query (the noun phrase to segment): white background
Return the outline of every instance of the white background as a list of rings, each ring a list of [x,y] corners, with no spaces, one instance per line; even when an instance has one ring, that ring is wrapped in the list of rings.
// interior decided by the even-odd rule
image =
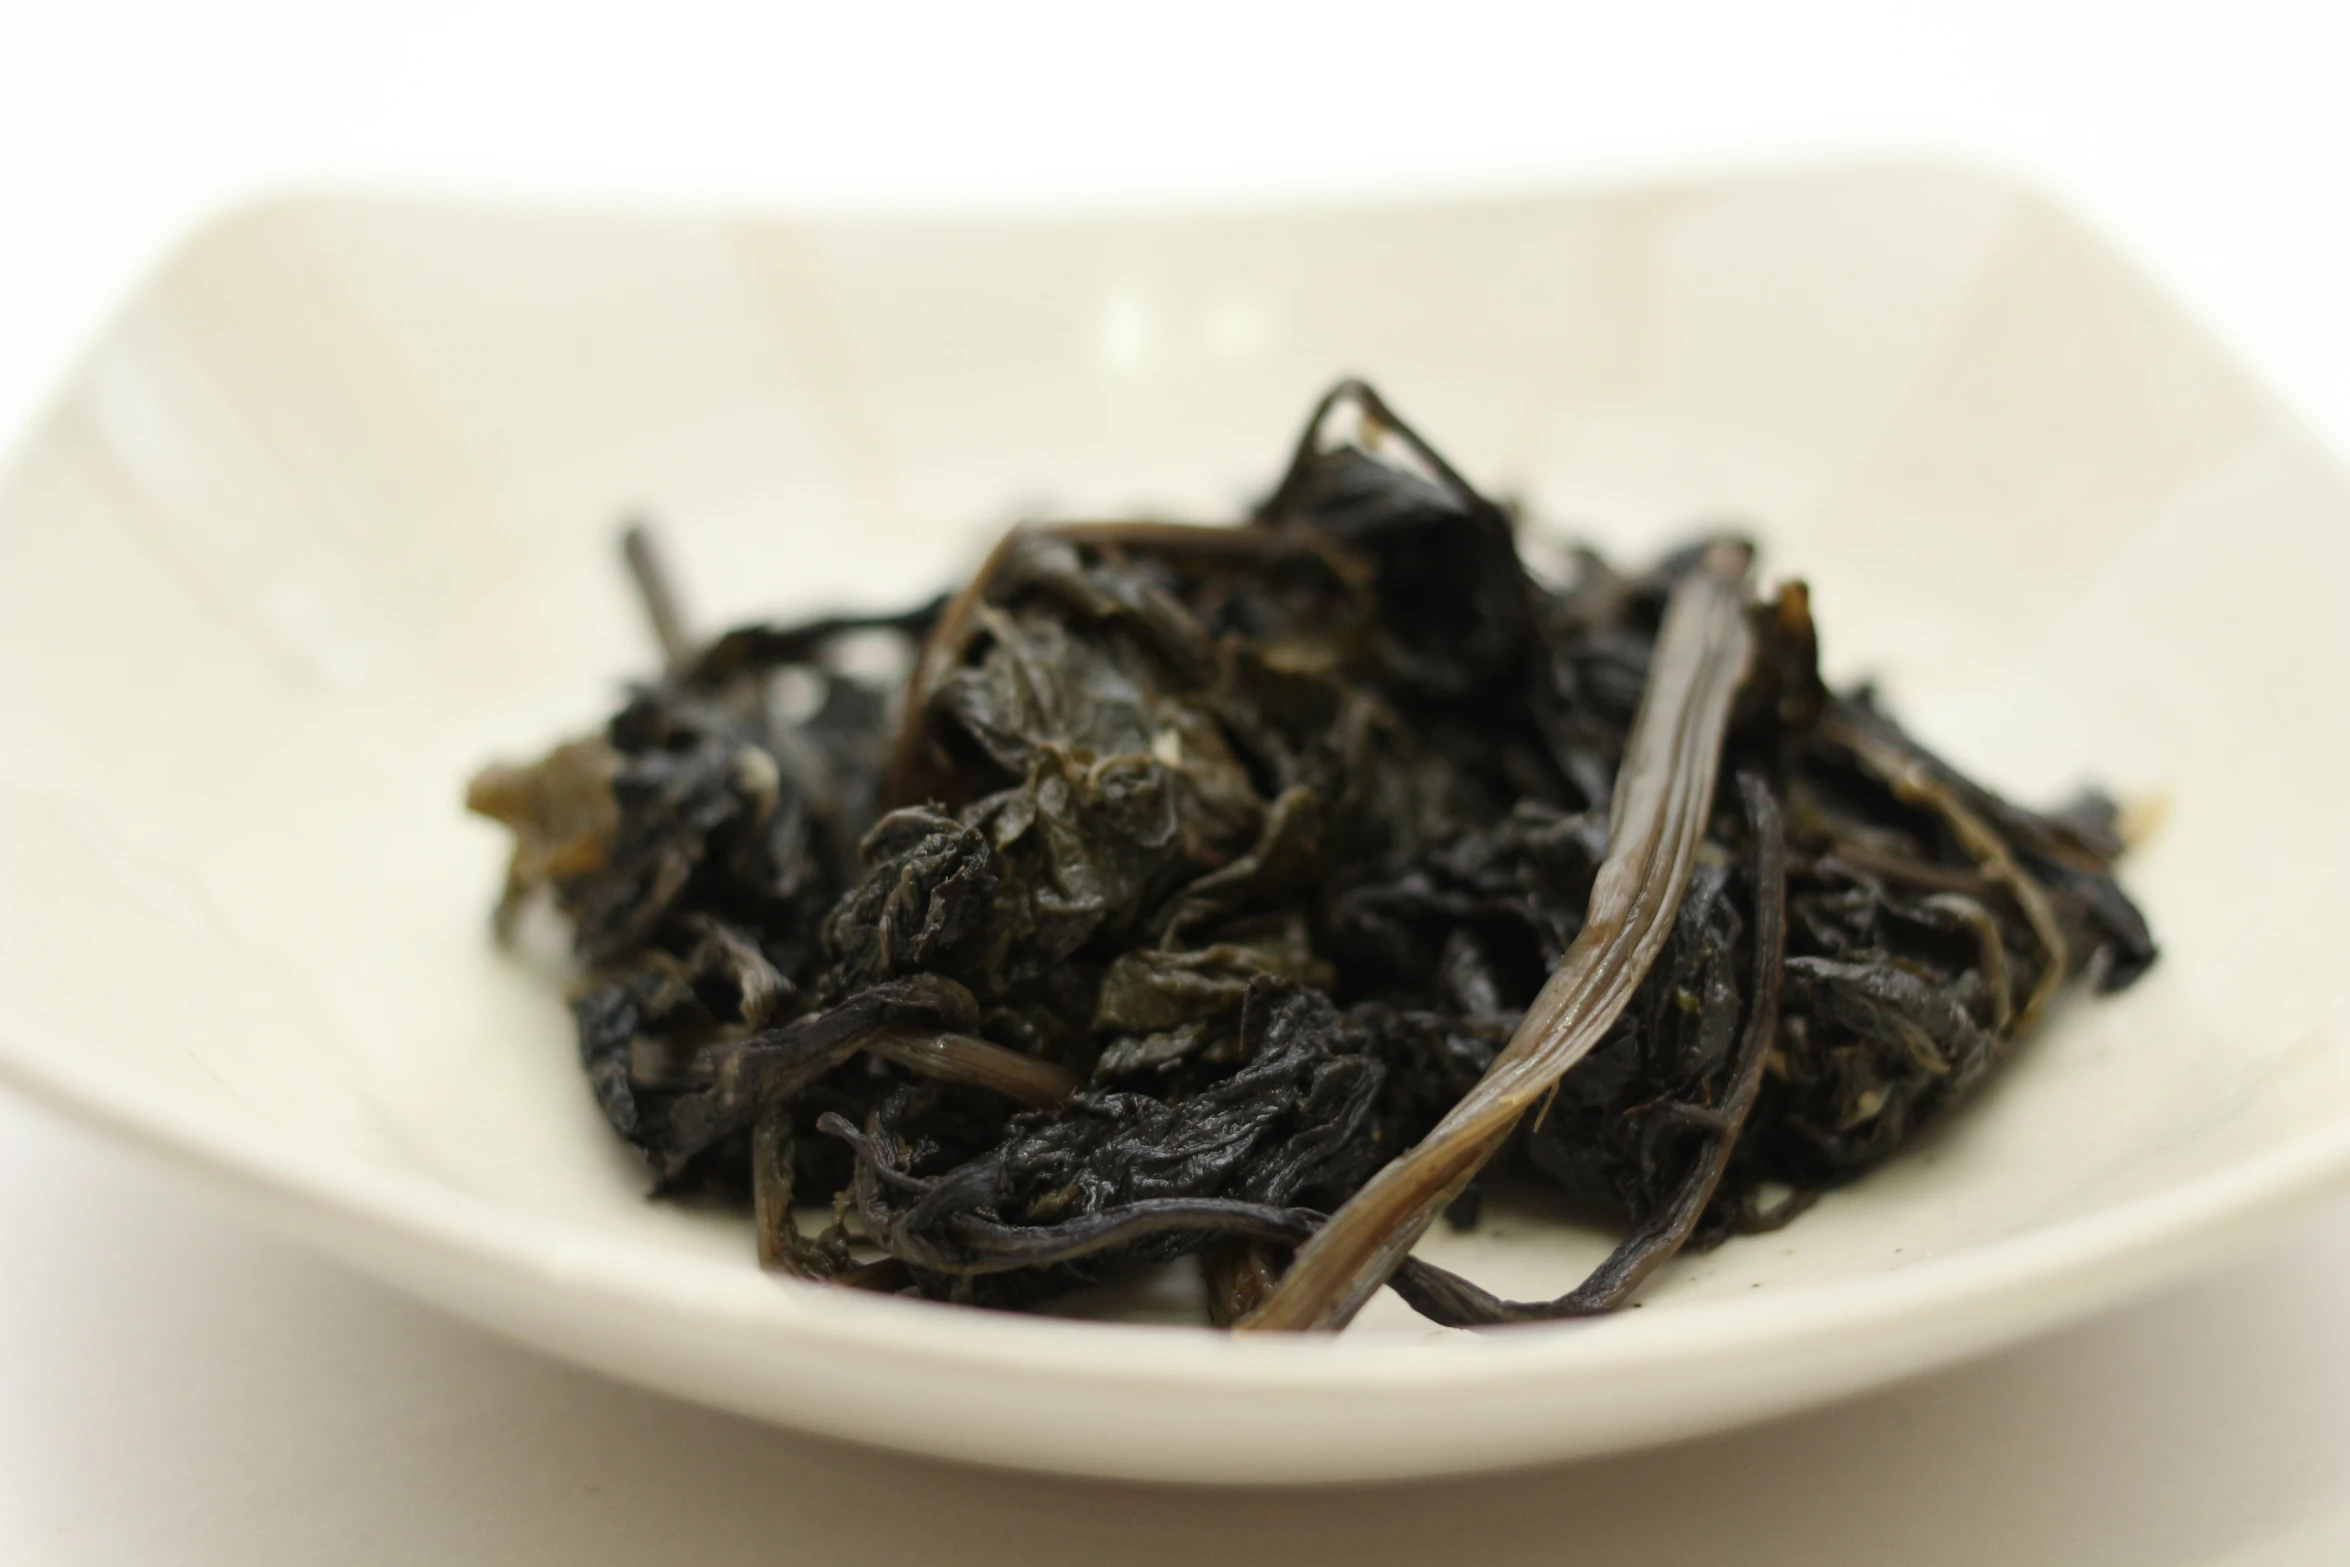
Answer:
[[[879,208],[1161,203],[1465,190],[1855,157],[1939,155],[2023,172],[2088,214],[2207,320],[2337,446],[2350,449],[2350,32],[2330,4],[1615,0],[1613,4],[1085,5],[571,5],[0,0],[0,445],[10,441],[80,344],[178,233],[228,202],[293,186],[341,182],[575,199]],[[1974,1368],[1840,1410],[1633,1460],[1438,1486],[1234,1498],[1007,1478],[847,1451],[616,1388],[450,1324],[186,1199],[158,1175],[12,1105],[0,1104],[0,1562],[808,1562],[1443,1561],[2052,1562],[2151,1566],[2350,1561],[2350,1208],[2229,1275]]]

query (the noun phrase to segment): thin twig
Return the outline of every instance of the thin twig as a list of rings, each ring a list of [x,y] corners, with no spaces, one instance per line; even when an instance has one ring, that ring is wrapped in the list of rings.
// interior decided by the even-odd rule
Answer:
[[[669,674],[682,675],[693,661],[694,643],[688,632],[671,582],[647,523],[640,521],[630,523],[622,537],[623,554]]]
[[[2029,1033],[2062,981],[2068,966],[2063,931],[2045,889],[2019,862],[2004,839],[1960,798],[1959,792],[1937,774],[1933,766],[1900,741],[1843,713],[1831,713],[1820,726],[1821,737],[1847,751],[1864,770],[1877,777],[1903,802],[1938,816],[1987,880],[2003,887],[2014,899],[2042,949],[2043,963],[2030,992],[2015,1014],[2011,1039]]]

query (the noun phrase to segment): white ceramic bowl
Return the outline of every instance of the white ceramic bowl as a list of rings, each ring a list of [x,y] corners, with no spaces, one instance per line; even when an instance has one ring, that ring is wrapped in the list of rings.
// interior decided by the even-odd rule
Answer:
[[[323,1249],[456,1312],[611,1374],[789,1424],[961,1458],[1114,1475],[1235,1480],[1361,1477],[1471,1468],[1645,1443],[1782,1411],[1938,1365],[2079,1315],[2207,1261],[2338,1185],[2350,1166],[2350,1056],[2333,964],[2349,944],[2339,698],[2350,669],[2350,499],[2333,464],[2143,281],[2059,212],[2000,181],[1939,170],[1882,170],[1429,207],[1194,217],[899,224],[593,214],[306,198],[238,213],[201,233],[127,307],[13,457],[0,516],[0,1078],[242,1197]],[[610,553],[623,508],[661,515],[703,618],[904,599],[940,584],[1012,513],[1226,512],[1271,477],[1311,397],[1341,370],[1366,372],[1477,481],[1635,553],[1700,517],[1751,519],[1777,568],[1809,575],[1838,673],[1876,672],[1930,740],[2024,795],[2056,795],[2087,774],[2169,801],[2168,821],[2128,871],[2167,947],[2161,967],[2124,998],[2072,1007],[1949,1133],[1775,1235],[1682,1261],[1617,1319],[1471,1336],[1431,1331],[1391,1301],[1339,1340],[1233,1341],[1192,1329],[1023,1319],[796,1286],[758,1273],[743,1224],[653,1204],[578,1081],[554,975],[493,953],[484,926],[503,846],[456,806],[466,772],[592,722],[646,650]],[[1509,1219],[1435,1250],[1504,1291],[1554,1293],[1600,1252],[1601,1238]]]

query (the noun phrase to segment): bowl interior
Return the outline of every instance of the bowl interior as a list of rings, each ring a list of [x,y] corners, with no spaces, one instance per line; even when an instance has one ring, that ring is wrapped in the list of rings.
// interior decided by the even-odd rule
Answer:
[[[1648,1293],[1646,1311],[1903,1269],[2198,1180],[2350,1115],[2338,987],[2341,726],[2329,696],[2350,660],[2350,504],[2334,468],[2151,290],[2063,217],[1994,180],[1891,170],[1409,210],[931,224],[612,216],[342,200],[294,200],[237,214],[192,241],[117,322],[14,457],[0,508],[0,1022],[117,1085],[304,1158],[350,1162],[642,1250],[644,1266],[754,1266],[741,1221],[643,1202],[641,1175],[593,1114],[550,966],[493,952],[485,932],[501,837],[457,808],[466,773],[593,724],[649,651],[613,559],[616,520],[641,509],[662,521],[698,620],[913,599],[965,571],[996,528],[1020,515],[1228,515],[1271,478],[1311,398],[1339,372],[1364,372],[1470,476],[1557,528],[1638,556],[1695,523],[1736,518],[1764,539],[1767,569],[1810,578],[1835,673],[1874,676],[1928,742],[2020,796],[2049,799],[2092,777],[2167,808],[2126,871],[2167,950],[2154,975],[2123,998],[2071,1005],[1963,1121],[1785,1231],[1680,1262]],[[1503,1291],[1555,1294],[1605,1240],[1515,1211],[1431,1249]],[[1390,1301],[1360,1331],[1421,1331]]]

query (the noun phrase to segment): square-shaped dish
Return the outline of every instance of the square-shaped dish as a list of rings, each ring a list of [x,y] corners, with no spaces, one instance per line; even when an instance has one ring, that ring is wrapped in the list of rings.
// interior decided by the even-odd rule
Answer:
[[[1342,1478],[1476,1467],[1655,1441],[1835,1396],[2055,1324],[2193,1265],[2337,1186],[2350,1166],[2350,1047],[2324,955],[2350,933],[2333,891],[2350,835],[2328,798],[2343,755],[2327,692],[2350,664],[2350,491],[2325,455],[2137,276],[2046,203],[1999,181],[1945,171],[1881,170],[1455,205],[1307,213],[927,224],[579,214],[311,198],[244,211],[199,234],[122,314],[12,458],[0,502],[0,1077],[229,1186],[329,1251],[467,1316],[609,1372],[746,1412],[880,1443],[1026,1466],[1165,1478]],[[703,620],[913,599],[956,575],[1013,515],[1227,514],[1274,473],[1299,411],[1341,371],[1364,371],[1482,487],[1633,556],[1704,520],[1738,518],[1815,591],[1834,675],[1879,674],[1916,732],[2004,789],[2049,798],[2094,774],[2169,803],[2162,830],[2126,867],[2167,955],[2127,996],[2068,1008],[1947,1133],[1775,1234],[1681,1260],[1619,1318],[1471,1336],[1381,1311],[1335,1341],[1235,1340],[1164,1327],[1021,1319],[810,1288],[759,1274],[741,1223],[653,1204],[579,1081],[555,975],[494,951],[483,926],[502,844],[456,805],[471,767],[591,723],[644,648],[610,549],[623,510],[662,516]],[[1505,1293],[1556,1294],[1604,1245],[1571,1229],[1509,1222],[1432,1245]]]

